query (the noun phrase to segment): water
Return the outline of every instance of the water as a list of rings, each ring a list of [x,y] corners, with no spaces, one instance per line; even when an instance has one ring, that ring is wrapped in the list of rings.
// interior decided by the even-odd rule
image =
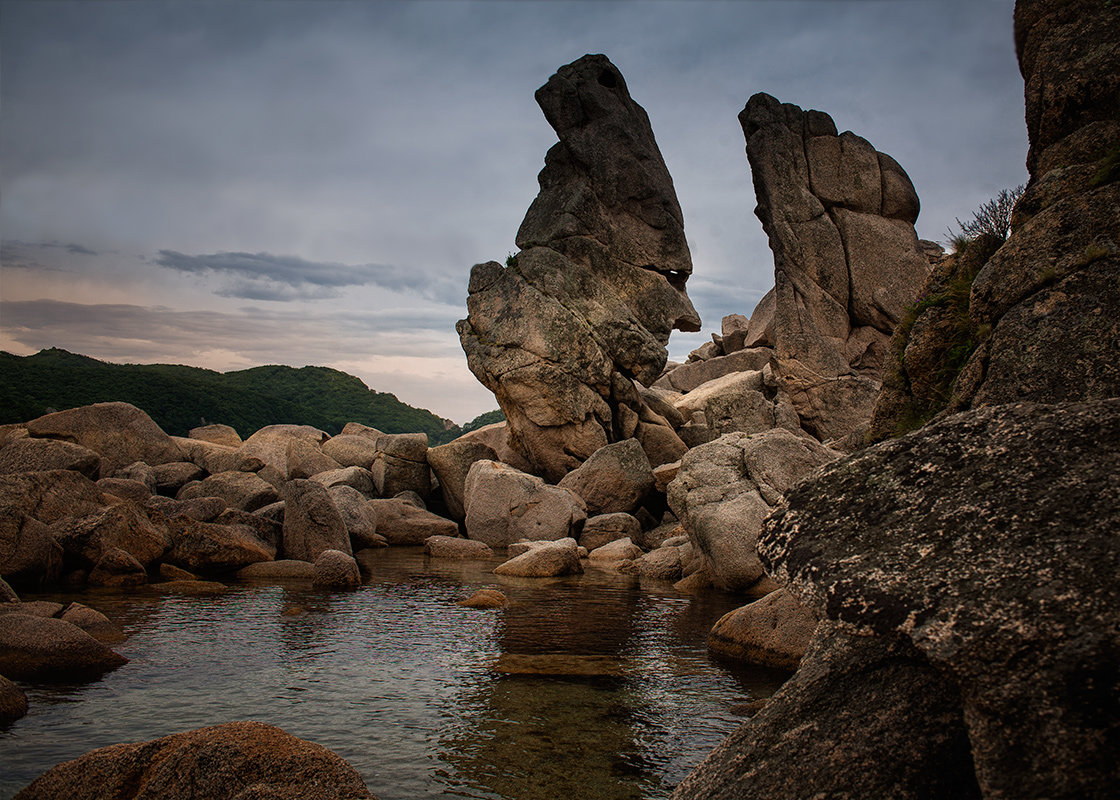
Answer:
[[[29,715],[0,732],[0,797],[8,798],[48,768],[100,746],[146,739],[234,720],[260,720],[324,746],[351,762],[379,800],[426,798],[665,798],[706,753],[743,721],[736,707],[774,692],[784,675],[714,663],[706,653],[705,636],[717,617],[743,601],[725,595],[683,596],[670,587],[594,569],[582,576],[556,579],[517,579],[492,575],[493,562],[430,561],[419,548],[390,548],[370,557],[371,575],[357,592],[328,593],[297,582],[281,586],[235,585],[219,596],[191,596],[104,592],[42,598],[85,601],[121,625],[129,639],[113,647],[131,661],[95,682],[79,685],[23,684],[30,702]],[[500,587],[511,603],[500,611],[463,609],[456,603],[483,586]],[[284,615],[296,605],[303,613]]]

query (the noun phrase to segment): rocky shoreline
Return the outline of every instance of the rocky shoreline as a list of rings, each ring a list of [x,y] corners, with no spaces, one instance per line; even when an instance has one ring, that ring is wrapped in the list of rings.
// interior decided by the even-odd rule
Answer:
[[[1026,86],[1030,179],[1006,241],[974,242],[951,256],[914,234],[919,198],[900,164],[823,114],[756,93],[740,115],[762,223],[775,255],[775,286],[749,317],[734,315],[684,365],[665,362],[670,331],[700,329],[685,287],[692,268],[679,205],[647,117],[605,56],[586,56],[560,69],[536,95],[557,135],[509,261],[474,266],[460,338],[471,370],[494,393],[507,420],[430,449],[424,434],[387,434],[352,423],[334,438],[309,426],[271,425],[246,438],[219,424],[168,437],[143,411],[123,403],[102,403],[0,429],[0,712],[10,721],[27,711],[16,679],[99,674],[124,662],[111,650],[112,625],[91,608],[20,602],[17,595],[55,584],[206,591],[221,580],[302,577],[337,592],[359,587],[363,549],[423,544],[431,558],[508,558],[493,572],[535,578],[579,573],[587,562],[699,592],[711,588],[742,594],[745,605],[717,622],[708,640],[713,653],[796,672],[780,692],[683,782],[673,797],[1101,797],[1120,786],[1120,539],[1115,535],[1120,498],[1120,281],[1120,8],[1093,0],[1019,0],[1015,16],[1016,46]],[[224,764],[193,796],[369,797],[341,759],[267,725],[238,723],[95,752],[48,772],[18,797],[119,797],[138,781],[167,796],[203,762]],[[91,770],[117,789],[83,795],[70,791]],[[500,608],[500,596],[473,601]]]

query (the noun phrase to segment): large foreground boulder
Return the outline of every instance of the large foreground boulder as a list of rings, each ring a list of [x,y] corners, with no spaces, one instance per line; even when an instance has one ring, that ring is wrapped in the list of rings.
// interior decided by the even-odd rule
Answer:
[[[920,653],[959,684],[977,775],[986,794],[1003,797],[1094,797],[1120,780],[1116,733],[1120,725],[1120,587],[1120,399],[1053,406],[1018,404],[969,411],[831,464],[787,494],[787,505],[769,520],[758,549],[770,572],[810,609],[870,634],[886,637],[906,636]]]
[[[906,641],[850,636],[834,623],[822,624],[797,672],[757,715],[712,751],[673,793],[672,800],[771,800],[775,798],[891,798],[895,800],[969,799],[981,797],[969,765],[969,748],[956,689]]]
[[[53,800],[64,797],[73,800],[122,800],[126,798],[190,798],[194,800],[218,800],[268,798],[279,800],[360,800],[373,798],[358,773],[343,759],[319,745],[296,738],[278,728],[258,722],[233,722],[133,744],[121,744],[98,749],[52,768],[16,795],[19,800]]]
[[[101,457],[89,448],[70,442],[51,439],[25,438],[14,439],[0,448],[0,474],[58,469],[67,469],[76,471],[93,480],[97,480],[100,475]]]
[[[535,96],[560,141],[549,150],[539,179],[540,189],[515,238],[520,251],[505,267],[493,261],[474,266],[469,283],[468,318],[456,325],[471,371],[494,393],[509,423],[509,444],[526,458],[534,472],[556,482],[606,443],[631,437],[667,452],[665,439],[676,439],[671,427],[642,401],[632,379],[648,386],[662,373],[670,330],[698,330],[700,321],[683,288],[692,268],[679,204],[645,112],[630,96],[620,71],[603,55],[587,55],[560,69]],[[648,432],[649,428],[664,428],[660,436]]]

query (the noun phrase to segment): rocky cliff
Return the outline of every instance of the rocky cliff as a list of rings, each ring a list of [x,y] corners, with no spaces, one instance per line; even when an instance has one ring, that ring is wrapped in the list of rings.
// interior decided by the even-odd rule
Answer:
[[[1019,0],[1015,15],[1016,42],[1026,88],[1030,180],[1008,242],[984,255],[967,292],[967,324],[981,339],[960,371],[942,419],[829,464],[787,493],[785,504],[768,519],[757,548],[768,574],[823,620],[796,675],[758,716],[716,749],[679,787],[674,798],[867,797],[1106,798],[1120,785],[1120,539],[1116,534],[1120,517],[1120,383],[1116,380],[1120,213],[1116,161],[1120,115],[1120,7],[1094,0]],[[929,366],[942,363],[937,336],[923,336],[919,315],[906,348],[911,381],[932,380]],[[972,269],[930,278],[960,289]],[[926,318],[925,330],[944,328],[942,314]]]

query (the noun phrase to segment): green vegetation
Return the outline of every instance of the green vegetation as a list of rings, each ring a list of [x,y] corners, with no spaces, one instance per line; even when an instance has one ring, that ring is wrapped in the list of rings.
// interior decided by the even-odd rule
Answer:
[[[465,431],[427,411],[401,403],[393,394],[371,391],[360,379],[337,370],[321,367],[266,366],[225,373],[187,366],[158,364],[148,365],[111,364],[58,349],[49,349],[24,358],[0,351],[0,369],[5,377],[0,387],[0,423],[24,422],[49,412],[101,402],[125,401],[145,410],[168,434],[185,436],[191,428],[210,423],[228,423],[244,438],[267,424],[310,424],[335,436],[347,422],[358,422],[388,433],[425,432],[433,445],[449,442]]]
[[[982,235],[990,235],[1004,241],[1010,236],[1012,215],[1015,205],[1022,196],[1026,187],[1024,183],[1012,189],[1002,189],[998,195],[982,205],[974,212],[971,220],[963,223],[958,217],[956,221],[960,231],[956,233],[949,231],[949,244],[955,250]]]
[[[913,328],[920,318],[927,317],[931,330],[936,331],[938,357],[928,384],[928,393],[918,398],[911,388],[907,404],[900,411],[894,429],[894,435],[901,435],[922,426],[951,404],[959,376],[977,348],[990,336],[991,326],[987,324],[973,325],[970,315],[970,298],[973,283],[981,268],[1003,243],[1003,238],[990,234],[982,234],[965,242],[955,255],[940,291],[920,299],[905,310],[897,331],[903,345],[897,349],[899,361],[894,367],[907,385],[911,387],[911,379],[906,375],[905,347],[909,342]]]
[[[1101,160],[1100,165],[1090,182],[1090,186],[1097,187],[1112,183],[1120,179],[1120,142],[1111,147]]]
[[[509,252],[505,262],[507,267],[516,268],[518,259],[516,254]]]

